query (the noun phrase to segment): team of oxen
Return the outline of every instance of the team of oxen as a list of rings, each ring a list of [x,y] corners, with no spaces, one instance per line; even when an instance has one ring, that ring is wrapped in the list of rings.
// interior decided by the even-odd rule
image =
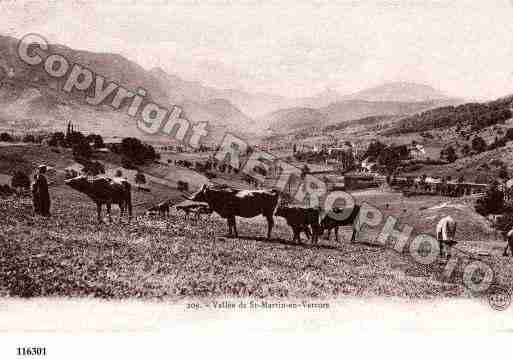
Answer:
[[[300,243],[300,235],[303,231],[312,244],[318,243],[318,239],[326,230],[328,240],[332,229],[335,233],[335,239],[339,242],[338,231],[340,226],[352,226],[351,243],[356,240],[360,230],[359,218],[360,206],[356,205],[350,208],[334,208],[329,211],[324,211],[319,208],[315,208],[292,205],[283,200],[283,196],[276,189],[266,190],[238,190],[227,187],[219,188],[203,185],[197,192],[190,196],[184,196],[189,200],[174,207],[178,210],[182,210],[186,214],[195,213],[197,218],[203,213],[209,214],[215,212],[227,220],[228,230],[227,237],[238,237],[236,217],[252,218],[261,215],[268,221],[267,239],[270,239],[274,223],[274,216],[283,217],[292,230],[294,242]],[[101,221],[101,213],[102,205],[106,206],[109,219],[111,220],[111,207],[114,203],[119,206],[121,216],[127,211],[130,219],[132,215],[131,184],[125,179],[121,177],[113,178],[98,178],[90,179],[84,176],[80,176],[64,181],[70,187],[87,195],[96,203],[98,220]],[[456,222],[448,215],[440,220],[436,229],[436,235],[439,243],[441,256],[450,257],[447,248],[455,244]],[[173,203],[169,201],[164,201],[148,209],[147,214],[155,214],[168,215]],[[513,256],[513,229],[507,235]]]
[[[330,212],[325,212],[317,208],[310,208],[288,204],[277,190],[238,190],[227,187],[219,188],[203,185],[200,190],[190,196],[185,196],[189,201],[175,206],[176,210],[181,210],[187,214],[195,213],[197,217],[204,213],[208,214],[215,212],[227,220],[228,230],[227,237],[238,237],[236,217],[252,218],[261,215],[267,220],[267,239],[270,239],[274,223],[274,216],[283,217],[291,228],[293,233],[293,241],[300,242],[300,235],[302,231],[312,243],[317,243],[319,236],[328,230],[328,239],[332,229],[335,233],[335,239],[339,241],[338,230],[340,226],[352,226],[353,231],[351,241],[355,240],[358,234],[358,218],[360,207],[356,205],[345,213],[343,209],[335,209]],[[91,179],[84,176],[80,176],[64,181],[68,186],[89,196],[96,203],[98,221],[101,221],[101,215],[102,205],[106,206],[108,217],[111,221],[111,205],[119,205],[121,216],[127,211],[130,219],[132,215],[131,185],[125,178],[99,178]],[[173,203],[169,201],[164,201],[148,209],[147,214],[155,214],[168,215]]]

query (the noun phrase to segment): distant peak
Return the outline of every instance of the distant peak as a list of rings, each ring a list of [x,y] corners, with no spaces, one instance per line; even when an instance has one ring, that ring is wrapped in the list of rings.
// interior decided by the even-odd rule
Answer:
[[[434,100],[447,99],[447,95],[431,86],[426,84],[422,84],[411,82],[389,82],[360,91],[346,97],[352,99],[371,101],[386,101],[409,102],[418,102]]]

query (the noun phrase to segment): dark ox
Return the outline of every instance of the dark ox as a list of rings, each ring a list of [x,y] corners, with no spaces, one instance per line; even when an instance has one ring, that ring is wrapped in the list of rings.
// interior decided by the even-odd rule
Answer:
[[[360,211],[360,205],[356,205],[351,208],[349,213],[349,209],[334,208],[331,212],[327,212],[321,220],[320,223],[320,227],[319,236],[327,229],[327,239],[329,240],[331,230],[334,229],[335,234],[335,238],[338,243],[339,240],[338,235],[338,231],[340,226],[352,226],[353,231],[352,233],[351,242],[354,242],[355,239],[359,230],[358,225],[358,219]]]
[[[80,176],[64,181],[67,185],[76,190],[85,194],[93,200],[97,206],[98,221],[101,222],[101,206],[105,203],[110,222],[112,221],[111,212],[111,204],[117,204],[120,208],[120,217],[123,216],[125,209],[128,209],[129,219],[132,217],[131,186],[129,182],[125,179],[121,178],[112,179],[103,177],[102,178],[90,179],[84,176]]]
[[[276,216],[283,217],[291,228],[293,232],[293,239],[296,243],[300,243],[300,233],[304,231],[308,239],[312,238],[312,243],[317,243],[317,236],[320,231],[319,226],[319,222],[320,210],[316,208],[309,208],[297,206],[279,206],[276,212]]]
[[[190,198],[192,201],[208,203],[211,209],[227,220],[228,228],[228,236],[238,236],[236,225],[236,216],[250,218],[260,215],[264,216],[268,223],[267,239],[270,239],[271,232],[274,224],[273,214],[278,202],[279,194],[277,190],[238,190],[227,188],[218,189],[208,187],[204,184],[201,189]]]

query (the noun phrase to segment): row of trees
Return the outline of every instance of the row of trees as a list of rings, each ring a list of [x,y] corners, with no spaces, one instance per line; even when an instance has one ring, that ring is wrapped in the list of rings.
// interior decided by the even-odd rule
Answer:
[[[510,109],[511,103],[496,101],[484,104],[474,103],[469,103],[456,106],[450,106],[442,107],[420,113],[407,118],[403,120],[395,127],[387,132],[389,134],[398,134],[424,131],[455,126],[470,126],[472,131],[476,131],[505,121],[510,118],[512,114]]]
[[[503,136],[501,137],[496,136],[494,142],[487,144],[485,140],[480,136],[476,136],[472,139],[470,144],[464,144],[460,150],[462,158],[468,156],[474,153],[481,153],[485,151],[493,150],[505,146],[507,142],[513,140],[513,128],[509,128]],[[454,162],[458,157],[457,153],[455,149],[452,145],[450,145],[441,150],[440,157],[441,159],[445,159],[449,162]]]
[[[44,135],[38,134],[40,135],[27,134],[22,137],[14,136],[6,132],[2,132],[4,133],[0,133],[0,141],[3,142],[14,142],[22,140],[20,141],[27,143],[41,143],[41,142],[44,137]]]
[[[393,173],[403,160],[409,159],[409,151],[407,145],[394,145],[396,144],[387,145],[379,141],[375,141],[370,144],[365,153],[364,157],[368,158],[371,162],[377,162],[378,165],[386,167],[388,173]]]
[[[475,208],[476,212],[484,216],[491,214],[498,214],[504,212],[506,208],[505,203],[504,196],[504,192],[500,190],[498,182],[493,182],[489,187],[484,196],[480,198],[476,201]]]
[[[146,144],[135,138],[124,138],[119,146],[114,146],[112,149],[113,152],[122,156],[122,163],[123,167],[130,169],[134,169],[138,167],[136,166],[142,165],[148,162],[156,160],[160,158],[160,156],[155,150],[153,146]]]

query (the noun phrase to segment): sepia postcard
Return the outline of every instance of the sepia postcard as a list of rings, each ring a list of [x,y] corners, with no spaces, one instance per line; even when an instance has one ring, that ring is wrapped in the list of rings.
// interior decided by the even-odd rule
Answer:
[[[432,357],[436,351],[445,356],[481,357],[503,352],[513,328],[513,1],[419,0],[118,0],[28,1],[0,0],[0,358],[80,358],[211,357],[356,356]]]

